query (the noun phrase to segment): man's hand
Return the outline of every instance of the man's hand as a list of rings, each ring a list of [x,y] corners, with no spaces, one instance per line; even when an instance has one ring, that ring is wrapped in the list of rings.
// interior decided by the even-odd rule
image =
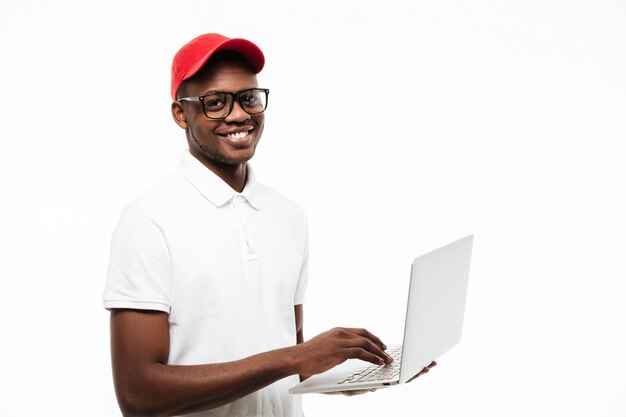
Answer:
[[[364,394],[370,392],[374,392],[378,389],[374,388],[369,389],[354,390],[340,391],[328,392],[324,394],[333,395],[338,395],[351,396]],[[411,382],[418,377],[426,373],[428,373],[431,368],[438,364],[434,361],[409,380],[408,379],[407,383]]]
[[[385,353],[386,345],[377,337],[365,329],[351,328],[334,328],[315,337],[308,341],[297,345],[297,367],[303,380],[310,376],[324,372],[340,364],[349,359],[358,359],[378,365],[391,363],[392,358]]]
[[[431,364],[426,367],[421,371],[413,377],[407,381],[407,383],[411,382],[418,377],[424,374],[430,372],[428,371],[438,364],[437,363],[436,361],[433,361]]]
[[[359,395],[371,392],[374,392],[378,389],[374,388],[369,389],[354,390],[340,391],[326,392],[323,394],[332,395],[337,395],[352,396]]]

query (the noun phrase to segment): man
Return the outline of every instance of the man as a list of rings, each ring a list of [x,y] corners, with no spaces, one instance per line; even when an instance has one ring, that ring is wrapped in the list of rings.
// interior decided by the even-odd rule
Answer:
[[[176,54],[172,66],[172,113],[174,120],[186,133],[189,150],[183,153],[178,171],[151,187],[123,210],[113,238],[103,305],[111,311],[111,347],[113,372],[117,399],[124,416],[180,415],[198,412],[207,416],[302,416],[300,396],[288,394],[288,389],[303,378],[325,371],[353,357],[377,364],[390,363],[383,342],[365,329],[335,328],[304,342],[302,304],[307,281],[308,249],[306,218],[299,206],[256,181],[249,164],[263,131],[268,91],[259,87],[256,75],[265,65],[262,51],[248,40],[227,38],[218,34],[205,34],[189,42]]]

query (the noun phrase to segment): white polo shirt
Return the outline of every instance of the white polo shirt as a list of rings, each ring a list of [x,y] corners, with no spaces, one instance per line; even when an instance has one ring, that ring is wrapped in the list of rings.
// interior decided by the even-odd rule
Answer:
[[[237,360],[254,354],[296,344],[294,305],[303,303],[308,274],[308,238],[306,218],[301,208],[272,189],[257,183],[249,165],[247,183],[242,193],[236,192],[187,151],[181,157],[179,170],[157,183],[124,208],[112,238],[111,255],[103,299],[105,308],[151,309],[169,313],[170,345],[168,364],[185,365],[215,363]],[[299,381],[299,376],[293,375],[232,403],[197,415],[212,416],[302,416],[300,396],[288,394],[288,389]]]

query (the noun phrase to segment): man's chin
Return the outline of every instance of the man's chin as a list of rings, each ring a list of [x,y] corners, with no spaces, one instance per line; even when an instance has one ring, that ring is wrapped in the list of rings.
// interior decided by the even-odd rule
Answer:
[[[195,140],[194,141],[194,148],[191,153],[198,158],[199,157],[208,162],[225,166],[234,166],[246,163],[254,156],[255,152],[256,146],[250,149],[236,151],[231,155],[227,155],[222,153],[216,152],[213,150]]]
[[[253,156],[254,152],[247,155],[237,156],[230,156],[213,152],[210,152],[206,150],[200,150],[203,158],[215,164],[226,166],[235,166],[247,163]]]
[[[246,163],[254,156],[254,149],[250,150],[252,151],[244,152],[244,155],[235,155],[231,156],[220,154],[214,154],[212,159],[216,162],[221,163],[227,165],[238,165]]]

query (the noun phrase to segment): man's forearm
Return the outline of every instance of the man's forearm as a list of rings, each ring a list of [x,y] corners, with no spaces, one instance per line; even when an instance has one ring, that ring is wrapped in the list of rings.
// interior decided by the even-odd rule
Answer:
[[[390,360],[384,352],[385,347],[380,339],[365,329],[335,328],[320,334],[305,342],[299,334],[296,345],[258,354],[233,362],[186,366],[166,365],[169,355],[169,334],[167,313],[153,311],[116,310],[111,313],[111,350],[114,381],[119,404],[124,416],[164,416],[177,415],[211,409],[232,402],[287,376],[296,374],[307,376],[321,373],[349,359],[358,359],[378,364]],[[297,333],[301,333],[300,325]]]
[[[296,363],[297,355],[295,346],[258,354],[238,361],[216,364],[183,366],[155,363],[146,365],[135,375],[117,388],[118,401],[125,416],[163,416],[178,415],[207,410],[232,402],[285,377],[298,373]]]

